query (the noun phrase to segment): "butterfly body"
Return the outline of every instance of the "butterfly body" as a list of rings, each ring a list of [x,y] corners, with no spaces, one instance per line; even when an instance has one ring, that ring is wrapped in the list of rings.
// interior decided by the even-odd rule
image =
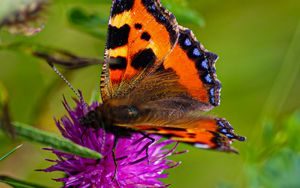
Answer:
[[[121,122],[125,123],[129,123],[136,120],[138,117],[139,113],[136,108],[137,107],[124,105],[112,106],[111,105],[106,103],[107,104],[101,104],[95,109],[90,111],[84,116],[80,119],[81,124],[86,127],[90,127],[96,129],[102,128],[106,130],[108,132],[122,137],[126,137],[130,136],[129,132],[132,131],[129,127],[123,127],[119,129],[115,129],[115,124]],[[121,130],[129,130],[127,131],[119,131]],[[123,135],[122,132],[123,132],[125,133]]]
[[[232,141],[236,140],[243,141],[244,137],[236,135],[226,119],[203,115],[203,112],[208,111],[220,104],[220,93],[221,85],[216,76],[215,62],[219,57],[205,49],[190,30],[179,25],[174,16],[163,7],[159,0],[114,0],[112,6],[108,29],[107,45],[105,52],[105,63],[102,68],[101,83],[101,94],[103,103],[97,108],[82,118],[83,125],[95,128],[103,128],[107,131],[113,133],[118,137],[129,137],[132,132],[137,132],[160,135],[180,142],[187,143],[199,148],[236,152],[231,146]]]

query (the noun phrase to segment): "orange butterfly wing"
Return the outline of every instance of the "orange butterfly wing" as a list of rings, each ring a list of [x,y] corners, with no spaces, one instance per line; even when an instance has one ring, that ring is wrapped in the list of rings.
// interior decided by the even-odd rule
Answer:
[[[108,34],[105,55],[105,64],[102,79],[102,88],[108,84],[112,84],[112,86],[120,84],[122,80],[129,80],[140,73],[146,68],[150,68],[161,63],[164,59],[171,51],[178,38],[178,32],[177,23],[175,17],[164,8],[161,5],[159,0],[128,0],[126,1],[114,0],[112,6],[108,29]],[[105,93],[104,88],[101,93]]]
[[[160,4],[159,0],[130,0],[126,1],[114,0],[112,6],[108,32],[107,45],[105,55],[105,64],[103,67],[101,82],[101,92],[103,100],[109,99],[122,83],[122,80],[131,80],[136,76],[148,71],[147,68],[155,68],[162,64],[158,70],[174,71],[178,77],[178,82],[185,88],[187,93],[196,100],[203,104],[200,109],[206,111],[220,104],[220,93],[221,85],[215,74],[216,70],[214,64],[217,59],[217,55],[207,51],[197,40],[191,31],[178,25],[174,16],[170,13]]]
[[[217,118],[201,117],[197,117],[199,118],[187,120],[179,122],[175,122],[169,124],[161,125],[162,126],[148,124],[142,125],[131,125],[130,128],[140,131],[144,131],[150,134],[157,134],[171,139],[177,141],[190,144],[198,148],[205,149],[214,149],[222,151],[237,152],[235,149],[230,146],[233,140],[245,141],[245,137],[240,136],[235,134],[231,126],[225,119]],[[121,124],[117,126],[122,126]]]
[[[164,69],[174,71],[179,78],[179,83],[186,88],[187,92],[195,99],[206,105],[206,108],[201,110],[208,110],[215,106],[218,106],[220,103],[220,93],[221,85],[217,78],[215,73],[216,71],[214,64],[218,57],[218,56],[212,53],[207,51],[197,40],[193,34],[190,30],[182,27],[180,27],[180,34],[178,42],[173,50],[167,57],[163,63]]]

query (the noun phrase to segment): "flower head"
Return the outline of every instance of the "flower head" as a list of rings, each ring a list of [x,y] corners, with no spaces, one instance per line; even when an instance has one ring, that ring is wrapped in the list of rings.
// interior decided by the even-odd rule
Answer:
[[[145,138],[139,133],[132,133],[131,138],[119,138],[118,143],[115,149],[117,166],[117,172],[115,177],[114,174],[116,166],[112,154],[114,139],[114,135],[107,133],[102,129],[85,128],[79,123],[81,118],[90,111],[97,107],[99,103],[94,103],[89,106],[82,101],[76,101],[77,106],[73,111],[65,100],[64,105],[69,115],[64,117],[59,121],[56,121],[57,126],[64,137],[78,144],[98,152],[102,154],[103,158],[99,160],[84,158],[75,155],[62,152],[54,149],[49,149],[59,158],[56,160],[48,160],[56,164],[44,170],[45,172],[62,171],[67,175],[63,178],[56,179],[56,181],[63,182],[65,187],[91,187],[100,188],[123,187],[167,187],[158,179],[167,177],[167,174],[163,173],[164,170],[171,168],[180,164],[165,158],[174,152],[176,145],[170,150],[164,147],[174,142],[169,140],[159,141],[161,137],[154,135],[149,135],[155,140],[148,148],[148,158],[145,148],[149,143],[149,139]]]

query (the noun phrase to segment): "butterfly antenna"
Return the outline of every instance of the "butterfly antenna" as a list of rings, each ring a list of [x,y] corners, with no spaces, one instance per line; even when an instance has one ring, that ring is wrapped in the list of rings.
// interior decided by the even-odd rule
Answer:
[[[80,94],[72,85],[63,75],[53,64],[48,62],[48,63],[53,70],[58,76],[59,74],[59,76],[68,86],[74,93],[79,99],[82,99],[82,96]]]

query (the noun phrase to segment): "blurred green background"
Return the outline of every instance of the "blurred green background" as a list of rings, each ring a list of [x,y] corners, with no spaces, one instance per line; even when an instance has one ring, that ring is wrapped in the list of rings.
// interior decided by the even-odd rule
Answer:
[[[186,145],[181,145],[178,150],[189,149],[189,153],[172,158],[183,162],[180,166],[169,171],[170,175],[166,182],[171,183],[173,188],[188,187],[229,187],[300,187],[300,84],[300,1],[294,0],[277,1],[269,0],[262,1],[230,0],[225,1],[211,0],[166,0],[162,2],[178,17],[180,24],[192,29],[201,43],[209,50],[219,55],[219,59],[216,65],[218,77],[222,84],[221,105],[209,113],[222,117],[226,117],[235,128],[235,132],[247,137],[247,142],[233,144],[240,151],[239,155],[199,150]],[[110,1],[98,0],[57,0],[49,3],[42,15],[40,22],[45,24],[45,28],[41,32],[29,37],[21,34],[10,34],[7,27],[0,30],[0,81],[7,90],[9,98],[10,111],[14,120],[30,124],[47,131],[58,133],[52,117],[60,117],[66,113],[61,103],[64,94],[70,102],[73,94],[69,89],[44,61],[28,54],[26,50],[4,47],[10,44],[20,43],[26,46],[41,45],[57,49],[63,49],[79,56],[98,58],[103,57],[106,26],[110,7]],[[6,159],[0,162],[0,175],[7,175],[24,180],[54,187],[60,186],[50,178],[59,178],[61,174],[38,172],[34,170],[44,168],[50,165],[44,159],[54,157],[40,148],[44,146],[19,140],[13,142],[0,132],[0,157],[20,143],[25,144],[20,149]],[[80,88],[87,99],[99,85],[100,66],[96,65],[70,71],[62,71],[75,88]],[[83,19],[81,14],[94,15]],[[86,18],[89,22],[80,22]],[[0,187],[6,186],[0,183]]]

